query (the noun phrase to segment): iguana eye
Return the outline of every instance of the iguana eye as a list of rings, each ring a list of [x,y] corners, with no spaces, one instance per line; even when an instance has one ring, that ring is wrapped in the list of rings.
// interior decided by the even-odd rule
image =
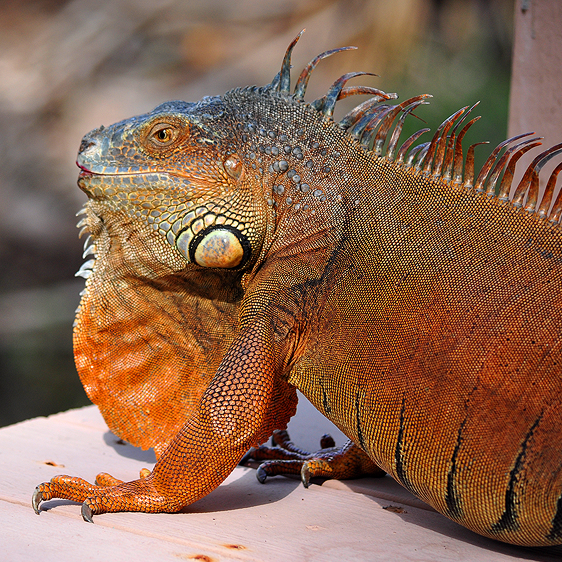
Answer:
[[[225,169],[229,176],[236,180],[239,179],[243,170],[243,164],[240,158],[235,154],[231,154],[224,160],[223,164]]]
[[[169,123],[159,123],[154,125],[147,138],[156,146],[160,147],[164,147],[169,145],[174,142],[178,135],[178,130]]]
[[[172,135],[171,134],[170,129],[161,129],[155,133],[155,137],[161,142],[164,142],[169,141]]]

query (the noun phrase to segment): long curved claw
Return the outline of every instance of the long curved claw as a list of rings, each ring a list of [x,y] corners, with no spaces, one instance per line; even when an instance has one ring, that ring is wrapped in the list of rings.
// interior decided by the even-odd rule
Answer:
[[[258,481],[262,484],[264,484],[267,478],[267,473],[263,465],[260,465],[257,470],[256,473],[256,477]]]
[[[89,506],[86,501],[82,504],[81,510],[81,514],[84,521],[91,523],[93,523],[93,514],[92,510]]]
[[[41,510],[40,509],[40,504],[43,498],[43,493],[39,490],[39,486],[37,486],[32,496],[32,506],[36,514],[39,515]]]
[[[51,499],[51,494],[46,494],[40,489],[46,484],[42,484],[37,486],[32,496],[32,506],[36,514],[40,514],[41,510],[40,505],[43,499]],[[93,523],[93,512],[90,506],[88,505],[87,500],[83,502],[81,509],[81,514],[85,522]]]

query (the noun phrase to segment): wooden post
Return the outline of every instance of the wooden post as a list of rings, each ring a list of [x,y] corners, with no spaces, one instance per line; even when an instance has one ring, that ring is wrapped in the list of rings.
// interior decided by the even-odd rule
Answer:
[[[526,132],[533,131],[544,138],[543,145],[545,149],[562,141],[562,0],[515,0],[515,29],[508,132],[510,136]],[[526,167],[539,152],[531,151],[522,158],[518,167],[518,178],[522,175]],[[543,188],[551,171],[561,159],[555,158],[548,163],[541,174],[541,184]]]

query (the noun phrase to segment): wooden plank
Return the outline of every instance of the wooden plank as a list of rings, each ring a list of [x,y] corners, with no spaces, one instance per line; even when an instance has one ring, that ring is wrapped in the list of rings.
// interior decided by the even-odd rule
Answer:
[[[529,559],[546,561],[560,559],[561,550],[528,550],[498,543],[473,534],[435,512],[392,500],[395,490],[390,483],[387,499],[375,496],[385,493],[385,479],[355,481],[341,489],[313,485],[306,491],[299,481],[280,477],[268,479],[265,485],[258,484],[253,469],[239,467],[218,489],[179,514],[118,513],[96,516],[94,526],[82,522],[77,504],[58,500],[45,503],[40,517],[34,514],[30,505],[30,497],[35,485],[61,472],[79,475],[92,480],[97,472],[104,470],[127,479],[135,478],[142,467],[152,468],[153,454],[118,443],[118,439],[108,432],[96,408],[90,407],[45,418],[39,418],[0,429],[0,470],[4,477],[0,481],[0,531],[6,555],[0,554],[0,559],[44,561],[134,559],[140,562],[147,560],[288,560],[467,560],[497,562]],[[353,493],[354,487],[370,494]],[[413,499],[403,495],[404,502]]]

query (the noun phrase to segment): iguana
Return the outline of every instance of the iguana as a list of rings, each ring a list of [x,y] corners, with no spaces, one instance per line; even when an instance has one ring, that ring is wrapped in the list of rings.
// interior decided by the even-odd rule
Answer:
[[[485,536],[520,545],[562,544],[562,314],[562,235],[559,224],[562,197],[552,197],[560,165],[556,166],[541,200],[538,196],[538,171],[548,159],[562,151],[560,144],[537,156],[509,199],[515,163],[523,153],[541,143],[525,134],[498,145],[475,179],[473,145],[463,158],[462,139],[477,117],[463,124],[469,108],[460,109],[440,126],[430,142],[414,146],[425,129],[398,143],[405,117],[426,101],[424,94],[397,104],[394,94],[346,83],[363,72],[344,74],[320,100],[304,101],[309,77],[320,60],[343,49],[324,52],[306,66],[292,91],[289,61],[298,36],[287,49],[280,72],[268,86],[238,89],[194,103],[168,102],[146,114],[95,130],[84,137],[78,154],[79,186],[89,196],[79,226],[90,233],[85,254],[91,256],[79,273],[88,279],[76,319],[74,338],[76,365],[88,395],[99,406],[111,430],[134,445],[155,448],[158,460],[152,472],[133,482],[122,482],[102,473],[94,485],[75,477],[58,476],[36,488],[32,504],[39,514],[39,502],[57,497],[83,502],[82,516],[119,511],[175,512],[208,494],[230,473],[249,448],[265,441],[276,430],[284,429],[295,410],[297,388],[356,444],[348,447],[358,467],[334,468],[336,475],[386,471],[411,492],[453,520]],[[360,93],[372,96],[335,123],[332,117],[337,100]],[[259,477],[275,472],[265,467]]]

